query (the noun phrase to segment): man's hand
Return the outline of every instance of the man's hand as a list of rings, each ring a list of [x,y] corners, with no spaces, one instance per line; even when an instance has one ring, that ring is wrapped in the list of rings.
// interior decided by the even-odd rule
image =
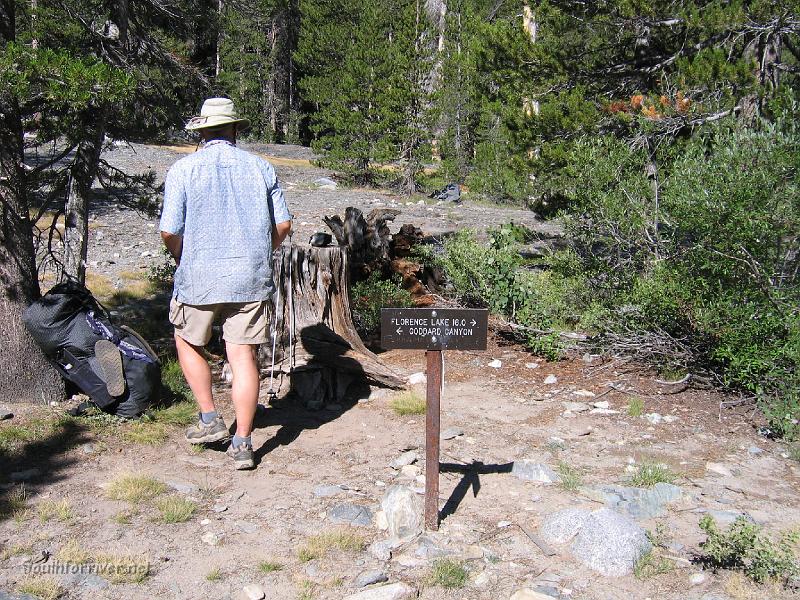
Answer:
[[[282,243],[290,232],[291,230],[291,221],[286,221],[278,224],[272,229],[272,247],[275,251]]]
[[[161,237],[168,251],[175,261],[176,265],[180,265],[182,250],[183,237],[178,235],[163,231],[161,231]]]

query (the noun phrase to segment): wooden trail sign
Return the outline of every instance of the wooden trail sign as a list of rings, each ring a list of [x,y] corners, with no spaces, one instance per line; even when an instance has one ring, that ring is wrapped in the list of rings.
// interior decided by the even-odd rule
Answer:
[[[437,530],[439,525],[440,422],[440,402],[443,389],[443,369],[444,363],[443,350],[485,350],[487,345],[488,311],[484,309],[456,309],[426,308],[398,309],[389,308],[381,310],[381,346],[385,349],[425,349],[427,369],[426,410],[426,469],[425,524],[427,528]]]

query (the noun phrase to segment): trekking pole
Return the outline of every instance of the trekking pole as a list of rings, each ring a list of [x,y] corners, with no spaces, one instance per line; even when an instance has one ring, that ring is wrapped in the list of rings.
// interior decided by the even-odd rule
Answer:
[[[270,374],[270,383],[267,395],[268,403],[271,404],[278,399],[277,393],[274,389],[275,355],[276,350],[277,334],[278,308],[280,304],[281,294],[280,295],[281,287],[279,285],[276,289],[273,302],[273,313],[272,340],[271,365]],[[281,259],[281,267],[283,261]]]

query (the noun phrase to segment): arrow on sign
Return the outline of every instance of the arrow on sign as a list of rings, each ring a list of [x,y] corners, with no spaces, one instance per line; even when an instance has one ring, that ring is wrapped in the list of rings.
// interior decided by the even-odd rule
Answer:
[[[402,328],[398,327],[396,331],[396,332],[399,336],[402,332]]]
[[[472,319],[472,326],[474,327],[477,323],[478,322],[474,319]]]

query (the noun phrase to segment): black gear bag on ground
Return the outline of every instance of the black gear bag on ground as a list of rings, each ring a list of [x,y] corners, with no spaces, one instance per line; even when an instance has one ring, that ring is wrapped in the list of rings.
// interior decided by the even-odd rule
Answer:
[[[29,332],[51,362],[66,380],[90,397],[92,403],[106,412],[128,418],[138,417],[159,398],[161,385],[161,368],[158,358],[144,339],[128,327],[113,325],[108,313],[84,286],[70,281],[56,286],[24,311],[23,320]],[[95,344],[100,340],[109,340],[120,350],[125,383],[124,390],[120,396],[112,396],[109,392],[98,360],[95,354]]]

